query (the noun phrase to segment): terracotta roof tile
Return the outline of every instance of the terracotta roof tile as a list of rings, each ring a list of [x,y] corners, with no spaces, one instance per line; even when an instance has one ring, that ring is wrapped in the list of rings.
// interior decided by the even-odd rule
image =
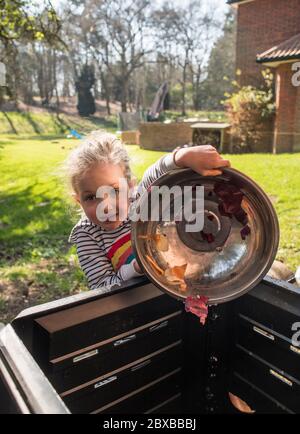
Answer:
[[[244,3],[249,2],[254,0],[227,0],[227,3],[230,5],[231,4]]]
[[[260,63],[271,62],[275,62],[287,60],[300,59],[300,33],[291,38],[267,50],[260,54],[258,54],[256,60]]]

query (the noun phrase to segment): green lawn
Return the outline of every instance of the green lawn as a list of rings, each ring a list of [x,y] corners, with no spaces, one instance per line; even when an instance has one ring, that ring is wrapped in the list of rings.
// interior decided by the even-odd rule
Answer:
[[[116,116],[112,116],[104,118],[99,118],[95,116],[91,116],[87,118],[83,118],[74,115],[60,114],[58,115],[54,112],[45,112],[37,113],[28,111],[26,112],[0,112],[0,134],[31,135],[56,135],[60,136],[72,129],[76,130],[80,133],[85,133],[98,128],[104,128],[110,131],[115,131],[117,124]]]
[[[0,321],[9,321],[22,309],[31,305],[63,297],[87,289],[85,279],[78,266],[75,251],[67,242],[68,234],[78,217],[72,205],[65,187],[57,174],[58,166],[73,146],[79,144],[78,140],[55,137],[0,135],[0,154],[1,172],[0,197]],[[300,179],[299,174],[300,154],[269,155],[265,154],[254,154],[250,155],[233,155],[229,156],[233,166],[247,174],[257,181],[273,199],[279,218],[281,230],[281,239],[278,257],[294,270],[300,263]],[[141,150],[136,146],[128,146],[135,175],[140,178],[147,167],[164,153]]]

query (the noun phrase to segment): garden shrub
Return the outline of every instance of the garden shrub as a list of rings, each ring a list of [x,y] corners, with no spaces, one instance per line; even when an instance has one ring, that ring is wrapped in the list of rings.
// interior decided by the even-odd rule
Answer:
[[[252,86],[245,86],[241,87],[235,80],[233,83],[236,90],[231,94],[224,94],[228,97],[223,103],[227,111],[228,119],[231,125],[232,145],[232,152],[252,152],[258,149],[260,144],[264,138],[265,131],[272,130],[271,126],[274,120],[275,111],[275,107],[273,85],[273,75],[268,69],[261,72],[264,79],[263,85],[259,88]]]

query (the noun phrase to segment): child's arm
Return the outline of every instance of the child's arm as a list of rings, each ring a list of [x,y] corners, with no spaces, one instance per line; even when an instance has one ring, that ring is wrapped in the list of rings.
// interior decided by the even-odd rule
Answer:
[[[170,153],[163,156],[153,164],[145,171],[141,181],[138,187],[138,194],[142,194],[142,192],[148,188],[154,181],[164,174],[174,169],[180,168],[174,163],[173,153]]]
[[[178,149],[174,155],[174,163],[178,166],[182,168],[190,168],[204,176],[214,176],[222,174],[222,168],[226,167],[230,167],[230,161],[222,158],[222,157],[213,146],[208,145],[204,146],[198,146]]]
[[[94,238],[84,230],[78,230],[76,234],[76,245],[77,253],[81,269],[82,269],[88,281],[89,288],[93,289],[115,285],[119,285],[123,281],[129,280],[134,277],[141,276],[141,274],[137,272],[134,261],[129,264],[124,265],[119,269],[117,273],[114,270],[110,261]]]
[[[224,160],[213,146],[208,145],[206,146],[197,146],[178,149],[162,157],[155,163],[146,170],[139,187],[139,193],[146,189],[157,179],[164,174],[176,168],[190,168],[204,176],[214,176],[222,173],[220,168],[230,166],[229,160]]]

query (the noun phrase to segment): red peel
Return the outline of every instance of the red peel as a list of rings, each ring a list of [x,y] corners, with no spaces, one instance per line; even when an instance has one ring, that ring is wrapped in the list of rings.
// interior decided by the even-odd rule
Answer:
[[[251,231],[248,225],[246,225],[241,229],[240,233],[243,240],[247,239],[246,238],[246,236],[248,236],[251,232]]]
[[[214,235],[210,233],[206,233],[203,231],[201,231],[201,235],[203,239],[204,241],[205,239],[208,243],[212,243],[215,239]]]
[[[247,224],[248,223],[248,219],[247,214],[242,208],[236,213],[235,212],[235,217],[243,226]]]
[[[246,213],[241,206],[244,194],[240,191],[238,187],[232,184],[223,183],[215,184],[214,191],[217,195],[222,201],[218,206],[220,214],[224,216],[230,217],[235,216],[236,220],[243,225],[243,227],[240,232],[242,240],[245,240],[247,236],[252,232],[247,224],[248,222],[248,217]]]
[[[208,302],[208,298],[204,296],[195,297],[191,296],[188,296],[185,301],[185,310],[186,312],[190,312],[194,314],[200,318],[200,322],[203,326],[205,324],[208,313],[208,308],[207,304]]]

